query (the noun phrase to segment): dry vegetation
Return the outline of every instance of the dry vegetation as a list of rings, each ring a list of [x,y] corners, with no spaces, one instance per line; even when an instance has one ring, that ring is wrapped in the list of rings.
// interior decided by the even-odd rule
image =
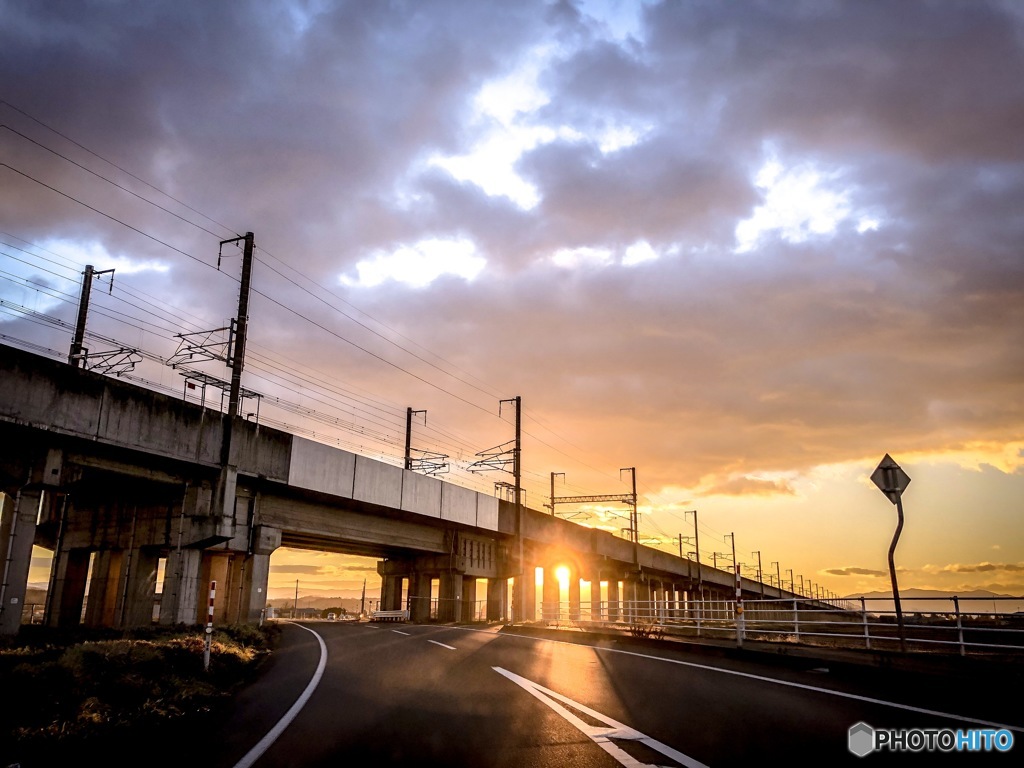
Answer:
[[[0,644],[0,766],[19,764],[24,767],[57,764],[64,758],[116,747],[118,752],[149,740],[199,728],[205,720],[220,712],[233,693],[251,679],[272,647],[278,627],[230,626],[216,630],[212,636],[209,669],[204,668],[205,638],[203,627],[151,628],[130,632],[60,632],[36,626],[23,626],[19,635]]]

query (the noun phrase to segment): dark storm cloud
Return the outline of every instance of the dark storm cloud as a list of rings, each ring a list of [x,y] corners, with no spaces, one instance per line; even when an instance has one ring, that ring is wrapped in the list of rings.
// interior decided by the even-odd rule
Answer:
[[[271,566],[270,570],[274,574],[296,574],[319,575],[333,573],[333,569],[329,567],[321,566],[293,565],[281,565],[279,566]]]
[[[856,567],[839,568],[827,569],[823,572],[835,576],[848,576],[852,575],[863,576],[871,576],[880,577],[888,575],[888,572]]]
[[[395,401],[431,407],[468,431],[480,414],[446,392],[492,409],[494,399],[380,338],[470,372],[504,397],[516,394],[578,445],[606,445],[609,465],[642,464],[650,481],[734,492],[792,491],[784,482],[734,479],[874,455],[880,439],[896,450],[945,450],[1021,437],[1019,371],[1024,369],[1024,208],[1024,90],[1021,16],[1002,3],[664,3],[645,5],[636,37],[613,39],[572,3],[46,3],[0,3],[0,99],[0,120],[210,230],[189,226],[7,131],[0,135],[0,159],[66,195],[0,167],[0,228],[38,243],[54,238],[100,242],[111,254],[164,261],[171,271],[135,274],[133,284],[215,327],[232,315],[238,259],[213,272],[219,239],[254,230],[259,250],[252,339]],[[548,48],[538,81],[548,102],[518,117],[519,125],[559,131],[521,155],[515,170],[539,192],[536,207],[524,208],[427,164],[431,157],[467,155],[494,125],[473,111],[481,85],[511,72],[537,45]],[[795,239],[770,230],[746,252],[736,252],[735,228],[768,199],[753,175],[774,153],[786,170],[805,164],[822,176],[815,194],[840,194],[847,209],[831,232]],[[427,238],[470,240],[488,265],[473,283],[448,275],[421,290],[390,281],[373,288],[342,288],[336,281],[363,259]],[[386,323],[378,336],[328,307],[363,316],[317,288],[315,298],[268,269],[277,257]],[[204,218],[39,126],[19,108],[209,216]],[[550,263],[553,253],[576,247],[608,252],[608,264],[563,268]],[[659,258],[624,268],[625,249],[638,242],[650,244]],[[634,142],[602,152],[602,135],[618,129],[633,131]]]

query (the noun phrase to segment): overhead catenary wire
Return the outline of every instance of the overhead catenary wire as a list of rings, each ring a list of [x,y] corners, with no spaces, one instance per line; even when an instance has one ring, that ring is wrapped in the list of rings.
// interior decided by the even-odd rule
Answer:
[[[488,409],[449,390],[445,387],[433,382],[382,356],[353,342],[334,331],[285,305],[265,292],[257,290],[256,292],[264,298],[292,312],[304,321],[321,328],[342,341],[355,347],[390,366],[402,371],[476,409],[491,413]],[[0,167],[5,168],[28,179],[97,213],[168,248],[208,267],[215,268],[210,264],[196,256],[174,246],[165,240],[154,236],[118,217],[92,206],[80,199],[44,182],[30,174],[5,163],[0,163]],[[481,393],[496,397],[496,391],[490,391],[448,371],[422,356],[411,351],[347,313],[343,312],[317,295],[317,299],[338,313],[401,350],[443,374]],[[105,158],[14,106],[0,100],[0,105],[5,105],[22,114],[92,155],[100,159],[184,207],[229,232],[233,230],[198,210],[171,196],[137,176]],[[213,231],[154,202],[140,195],[115,181],[95,172],[61,153],[51,149],[17,131],[13,132],[91,174],[96,178],[111,184],[127,193],[132,195],[181,220],[211,235],[217,236]],[[107,316],[144,332],[155,333],[154,327],[163,333],[173,330],[173,323],[183,321],[182,315],[160,311],[164,316],[160,322],[167,324],[162,326],[147,320],[124,313],[111,312]],[[529,431],[524,431],[524,435],[565,457],[575,464],[579,464],[597,472],[602,472],[583,459],[578,454],[574,455],[559,448]],[[541,428],[576,451],[585,452],[581,447],[563,437],[541,418],[534,415],[532,411],[525,409],[524,417],[537,424]],[[359,310],[349,303],[353,308],[407,341],[426,351],[446,364],[452,364],[403,335],[383,324],[370,315]],[[264,258],[260,262],[281,277],[310,295],[315,297],[314,293],[269,264]],[[297,274],[302,274],[264,249],[260,249],[263,253],[276,260]],[[141,305],[126,301],[127,305],[148,312]],[[467,376],[487,386],[484,382],[459,368]],[[467,440],[462,447],[467,450],[472,447]],[[327,292],[340,301],[346,301],[332,292]],[[49,272],[64,279],[70,279],[50,270]],[[306,381],[304,385],[321,386]],[[668,535],[658,526],[659,532],[663,535]],[[536,473],[524,472],[528,476],[532,476]],[[170,317],[178,317],[177,321],[171,320]],[[369,415],[368,418],[384,418]],[[272,367],[272,363],[266,362],[264,364]],[[647,486],[640,484],[648,491]],[[302,275],[303,279],[309,279]]]

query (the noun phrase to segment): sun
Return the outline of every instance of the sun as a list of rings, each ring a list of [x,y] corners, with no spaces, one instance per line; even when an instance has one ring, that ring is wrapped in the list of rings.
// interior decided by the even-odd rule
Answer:
[[[560,587],[567,588],[570,574],[569,568],[565,566],[558,566],[555,570],[555,575]]]

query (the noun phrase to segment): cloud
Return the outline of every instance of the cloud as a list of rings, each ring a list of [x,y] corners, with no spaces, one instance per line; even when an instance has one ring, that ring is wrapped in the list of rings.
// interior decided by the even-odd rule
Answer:
[[[949,573],[980,573],[1001,571],[1006,572],[1024,572],[1024,562],[1020,563],[995,563],[984,562],[975,564],[963,564],[957,563],[944,566],[938,572]]]
[[[822,572],[834,576],[863,576],[880,577],[889,576],[888,572],[858,567],[845,567],[841,568],[826,569]]]
[[[770,480],[743,476],[730,479],[713,485],[704,490],[703,495],[711,496],[716,495],[775,495],[779,494],[788,495],[794,495],[795,491],[789,483],[783,480]]]
[[[305,565],[289,564],[287,565],[274,565],[270,567],[270,572],[275,575],[292,574],[316,576],[330,575],[335,570],[329,566]]]
[[[1,121],[28,137],[0,131],[0,209],[5,212],[0,297],[73,324],[83,258],[101,252],[121,260],[113,294],[95,291],[89,329],[164,357],[174,351],[176,333],[225,327],[237,304],[239,259],[232,251],[216,266],[220,240],[254,230],[257,250],[245,386],[267,394],[261,416],[293,429],[298,418],[271,405],[274,395],[325,415],[309,429],[350,449],[401,460],[405,406],[430,409],[417,443],[451,455],[454,480],[492,491],[491,478],[470,477],[457,464],[510,437],[509,422],[495,420],[498,399],[524,396],[529,498],[545,496],[548,470],[566,470],[584,493],[619,489],[618,467],[638,466],[649,489],[677,488],[688,499],[707,494],[794,497],[796,479],[815,466],[863,460],[882,446],[903,456],[1005,455],[998,465],[1020,473],[1021,414],[1020,372],[1024,367],[1024,269],[1020,260],[1024,102],[1022,16],[1002,2],[859,4],[664,2],[601,5],[564,2],[284,5],[180,1],[128,5],[7,3],[0,38]],[[69,344],[67,329],[11,309],[0,314],[5,334],[62,353]],[[154,365],[139,376],[177,391],[177,374]],[[128,273],[130,264],[167,268]]]

